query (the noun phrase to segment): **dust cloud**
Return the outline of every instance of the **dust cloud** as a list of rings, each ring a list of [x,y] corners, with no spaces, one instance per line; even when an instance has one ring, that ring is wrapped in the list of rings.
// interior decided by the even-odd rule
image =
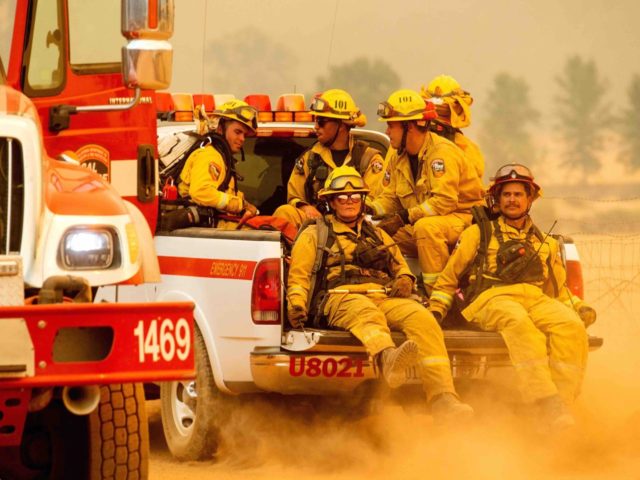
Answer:
[[[638,478],[640,474],[640,390],[637,371],[640,361],[640,351],[637,347],[640,330],[638,318],[629,318],[628,313],[611,308],[602,313],[590,334],[605,337],[604,346],[591,354],[583,391],[574,408],[579,425],[571,431],[555,435],[540,431],[534,417],[508,395],[509,385],[480,384],[464,390],[465,399],[476,408],[477,417],[473,422],[456,428],[434,425],[430,416],[419,409],[412,412],[388,401],[377,413],[358,420],[351,420],[318,413],[303,404],[293,408],[290,404],[257,397],[242,403],[225,429],[225,436],[229,439],[216,461],[180,463],[172,459],[163,442],[157,406],[152,403],[150,410],[152,444],[151,479],[179,478],[224,479],[361,479],[464,478],[489,479],[510,477],[522,479],[557,478],[603,479],[608,478]]]

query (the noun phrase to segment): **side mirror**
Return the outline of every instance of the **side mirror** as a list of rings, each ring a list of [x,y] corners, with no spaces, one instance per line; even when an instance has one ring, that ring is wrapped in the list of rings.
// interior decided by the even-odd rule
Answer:
[[[172,72],[172,46],[166,41],[173,35],[174,7],[174,0],[122,0],[122,7],[121,30],[124,37],[128,39],[128,43],[122,50],[122,60],[124,83],[129,88],[151,89],[155,90],[168,88],[171,82]]]

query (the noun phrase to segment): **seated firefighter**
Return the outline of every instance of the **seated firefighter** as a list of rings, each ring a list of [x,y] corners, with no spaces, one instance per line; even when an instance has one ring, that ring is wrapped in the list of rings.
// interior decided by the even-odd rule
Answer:
[[[335,168],[327,179],[319,196],[327,201],[331,212],[302,230],[293,247],[288,278],[288,317],[292,327],[299,327],[308,321],[319,327],[322,318],[328,326],[348,330],[361,341],[389,386],[394,389],[404,383],[406,367],[418,364],[428,401],[433,415],[441,420],[471,417],[473,411],[471,407],[459,401],[454,388],[448,355],[444,343],[443,333],[432,314],[423,305],[411,298],[415,280],[398,248],[387,234],[364,219],[364,200],[369,190],[358,172],[349,165]],[[389,329],[402,330],[409,339],[396,349]],[[319,259],[316,252],[324,252]]]
[[[320,217],[326,211],[326,207],[317,196],[331,170],[343,165],[349,165],[355,168],[372,188],[374,195],[380,189],[383,172],[383,159],[379,151],[371,147],[364,140],[356,140],[351,132],[353,127],[363,127],[366,123],[366,117],[356,105],[353,99],[346,91],[338,89],[330,89],[315,97],[311,105],[311,113],[315,118],[315,129],[318,141],[298,158],[287,185],[287,203],[276,210],[274,216],[283,218],[299,227],[308,219]]]
[[[400,246],[403,253],[418,257],[425,293],[430,296],[432,288],[449,257],[449,247],[455,244],[461,232],[471,224],[471,206],[482,204],[484,191],[477,169],[466,158],[463,151],[450,141],[430,131],[430,124],[436,117],[434,104],[426,102],[416,91],[405,89],[392,93],[387,101],[380,103],[378,111],[381,121],[387,122],[387,131],[391,145],[395,150],[389,157],[381,194],[367,204],[375,214],[384,218],[379,224]]]
[[[557,241],[548,235],[543,235],[533,222],[528,213],[534,200],[540,196],[540,189],[529,169],[521,164],[508,164],[498,170],[488,191],[500,215],[493,220],[486,216],[463,232],[456,248],[434,287],[429,308],[438,319],[442,318],[450,308],[457,288],[461,285],[464,297],[462,314],[466,320],[484,330],[499,332],[505,341],[518,376],[524,401],[536,404],[544,422],[552,428],[563,428],[574,424],[574,420],[567,406],[573,402],[580,390],[586,365],[588,350],[588,338],[584,328],[595,321],[595,311],[578,298],[573,296],[566,286],[566,273]]]
[[[241,151],[247,136],[254,135],[257,128],[257,110],[241,100],[232,100],[225,103],[213,112],[209,130],[199,147],[190,153],[180,174],[180,182],[178,186],[179,195],[203,208],[197,210],[199,217],[197,224],[211,226],[224,229],[234,229],[259,213],[257,208],[246,200],[243,193],[238,190],[234,155]]]

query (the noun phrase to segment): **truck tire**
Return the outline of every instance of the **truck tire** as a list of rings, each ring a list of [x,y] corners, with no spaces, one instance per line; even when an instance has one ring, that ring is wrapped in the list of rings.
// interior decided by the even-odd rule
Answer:
[[[217,453],[220,441],[220,427],[228,416],[228,400],[216,387],[203,337],[196,326],[194,346],[196,377],[195,381],[180,382],[176,381],[162,383],[160,389],[162,423],[166,441],[169,449],[175,458],[179,460],[209,460]]]
[[[80,416],[70,413],[59,399],[54,399],[45,409],[28,415],[21,446],[16,450],[10,472],[5,473],[6,478],[35,479],[52,478],[50,479],[67,478],[94,480],[102,479],[115,480],[145,480],[148,476],[149,446],[148,429],[142,384],[114,384],[100,386],[101,400],[95,411],[88,415]]]

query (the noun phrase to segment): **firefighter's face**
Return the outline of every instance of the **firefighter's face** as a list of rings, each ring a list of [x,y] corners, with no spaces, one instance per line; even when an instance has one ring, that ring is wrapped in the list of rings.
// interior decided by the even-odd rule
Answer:
[[[316,115],[314,128],[317,136],[318,141],[324,145],[328,144],[336,137],[337,131],[340,127],[339,121],[327,117],[317,116]]]
[[[353,193],[345,192],[345,194],[335,195],[329,200],[329,203],[336,216],[343,222],[348,224],[356,221],[361,214],[363,197],[361,193]]]
[[[392,122],[387,122],[387,126],[386,133],[389,137],[391,146],[395,149],[399,149],[402,141],[403,131],[401,122],[394,121]]]
[[[236,121],[231,121],[226,127],[224,134],[225,138],[229,145],[230,149],[234,154],[240,152],[244,144],[246,137],[251,134],[251,130],[247,127],[241,123]]]
[[[509,219],[518,219],[523,217],[528,211],[533,200],[532,196],[528,194],[527,190],[524,184],[520,182],[505,183],[500,192],[499,199],[499,210],[502,215]]]

